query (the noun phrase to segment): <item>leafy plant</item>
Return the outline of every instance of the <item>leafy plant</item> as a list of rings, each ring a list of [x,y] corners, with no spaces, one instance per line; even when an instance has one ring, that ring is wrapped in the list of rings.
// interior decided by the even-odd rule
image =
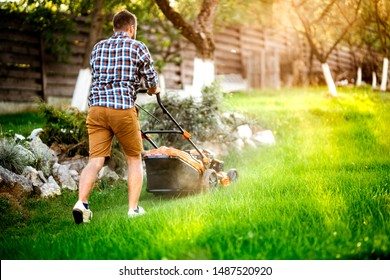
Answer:
[[[43,116],[44,120],[43,131],[40,137],[44,143],[45,143],[49,146],[53,144],[66,144],[66,154],[69,156],[73,156],[76,154],[84,155],[84,156],[88,155],[88,134],[86,124],[86,120],[87,114],[78,110],[75,108],[70,108],[66,110],[58,109],[55,108],[43,102],[38,105],[39,111]]]
[[[0,166],[1,166],[13,172],[18,174],[22,174],[24,167],[31,165],[35,165],[35,158],[33,154],[27,149],[12,139],[6,137],[0,138]]]
[[[198,103],[193,97],[183,98],[172,94],[162,97],[162,103],[179,124],[187,131],[191,134],[193,138],[200,142],[207,141],[229,142],[233,140],[232,131],[237,126],[234,120],[223,117],[222,107],[223,103],[223,92],[219,82],[214,82],[208,87],[204,87],[202,91],[202,100]],[[150,111],[155,118],[145,114],[145,120],[142,124],[143,131],[152,130],[166,130],[177,129],[174,123],[166,116],[158,105],[152,105]],[[190,144],[185,141],[179,141],[178,134],[161,134],[156,137],[152,136],[154,141],[159,145],[170,146],[174,146],[182,149],[191,148]]]

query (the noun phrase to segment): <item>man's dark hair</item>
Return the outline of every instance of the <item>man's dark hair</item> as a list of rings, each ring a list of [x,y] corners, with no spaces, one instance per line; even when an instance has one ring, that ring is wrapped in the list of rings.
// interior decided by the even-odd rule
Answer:
[[[132,25],[134,25],[136,28],[137,20],[137,19],[135,15],[126,10],[124,10],[114,15],[113,20],[114,31],[124,31],[128,29]]]

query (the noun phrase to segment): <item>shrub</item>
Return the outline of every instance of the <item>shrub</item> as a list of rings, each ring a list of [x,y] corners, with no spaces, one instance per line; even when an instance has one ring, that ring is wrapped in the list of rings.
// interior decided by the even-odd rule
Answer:
[[[234,120],[223,117],[222,111],[223,99],[223,92],[219,82],[214,82],[208,87],[204,87],[202,91],[202,98],[201,102],[196,102],[193,97],[183,98],[172,94],[162,97],[162,103],[177,122],[181,125],[184,130],[188,131],[197,142],[214,141],[225,143],[229,142],[233,140],[232,132],[238,124]],[[146,114],[144,116],[145,119],[141,125],[143,131],[154,130],[166,130],[177,129],[174,123],[165,115],[157,103],[147,107],[150,111],[158,120]],[[176,134],[162,134],[158,135],[150,135],[157,145],[172,146],[182,149],[193,148],[187,141],[182,141],[181,137]]]
[[[70,108],[66,110],[57,109],[45,103],[40,103],[38,107],[40,112],[44,118],[43,132],[39,135],[43,142],[49,146],[53,144],[64,144],[66,148],[64,152],[65,152],[67,156],[72,156],[79,154],[84,156],[88,156],[88,136],[86,122],[87,113],[79,111],[75,108]]]
[[[60,156],[72,157],[76,155],[87,156],[89,155],[88,137],[87,125],[86,127],[87,112],[82,112],[74,108],[62,109],[58,109],[44,103],[40,103],[38,107],[41,115],[42,113],[44,120],[43,131],[39,136],[44,143],[63,155]],[[126,164],[126,159],[120,146],[115,137],[112,144],[112,151],[110,159],[110,163],[115,171],[121,171],[122,167]]]
[[[22,174],[23,170],[26,166],[36,166],[36,160],[32,152],[25,148],[22,144],[18,144],[15,140],[7,138],[8,137],[4,137],[0,139],[0,165],[5,168],[17,174]]]

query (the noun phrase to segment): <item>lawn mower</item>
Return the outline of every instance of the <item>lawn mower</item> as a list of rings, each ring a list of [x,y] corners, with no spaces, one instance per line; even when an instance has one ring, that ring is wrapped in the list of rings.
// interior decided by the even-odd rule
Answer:
[[[167,115],[177,128],[172,130],[154,130],[144,131],[141,129],[142,138],[150,143],[154,148],[144,153],[143,158],[145,162],[147,182],[147,192],[158,194],[191,193],[217,188],[219,185],[226,186],[239,177],[236,169],[231,169],[227,172],[223,172],[224,166],[224,162],[215,158],[213,154],[208,150],[199,148],[191,139],[191,134],[184,130],[181,126],[173,117],[163,105],[161,99],[160,94],[156,94],[157,101],[164,114]],[[151,138],[150,134],[179,134],[190,143],[193,149],[185,151],[170,147],[162,146],[159,147]],[[153,115],[137,105],[140,108],[154,117]]]

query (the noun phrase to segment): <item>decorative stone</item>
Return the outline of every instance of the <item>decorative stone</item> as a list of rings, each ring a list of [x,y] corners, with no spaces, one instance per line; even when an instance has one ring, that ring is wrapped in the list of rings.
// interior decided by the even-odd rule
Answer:
[[[44,184],[38,188],[40,192],[40,196],[43,197],[50,197],[58,195],[61,195],[61,189],[59,185],[57,183],[51,175],[48,179],[48,182]]]
[[[252,147],[256,147],[257,146],[255,142],[251,139],[245,139],[244,143],[248,146]]]
[[[229,150],[228,146],[224,143],[220,143],[212,142],[207,141],[202,144],[202,147],[206,149],[216,156],[216,158],[228,155],[229,151]]]
[[[32,182],[23,176],[21,175],[16,174],[0,166],[0,188],[1,192],[6,192],[11,194],[15,196],[15,197],[19,197],[25,194],[30,194],[33,190],[33,186]]]
[[[27,138],[32,140],[33,139],[37,137],[43,130],[42,128],[37,128],[36,130],[35,128]]]
[[[61,164],[66,165],[68,166],[69,170],[75,170],[79,173],[77,174],[81,174],[81,172],[87,164],[88,162],[88,157],[83,157],[81,158],[68,160],[66,161],[62,161]]]
[[[39,137],[35,137],[30,143],[31,149],[36,157],[40,164],[40,168],[44,174],[46,176],[50,176],[52,167],[54,163],[58,162],[58,159],[53,150],[51,150],[48,146],[43,143]]]
[[[64,165],[56,163],[57,164],[54,164],[52,169],[53,173],[53,175],[57,180],[63,189],[76,190],[77,190],[77,184],[73,178],[67,165]]]
[[[75,170],[69,170],[69,172],[71,176],[76,183],[77,185],[80,179],[80,174]]]
[[[251,128],[247,124],[245,125],[241,125],[237,127],[238,137],[244,140],[249,139],[251,138],[253,134]]]
[[[33,152],[29,150],[23,146],[18,144],[14,147],[17,149],[18,153],[18,157],[22,158],[23,162],[28,165],[32,165],[35,163],[36,159],[36,158]]]
[[[109,168],[108,166],[104,166],[100,171],[98,175],[98,178],[99,180],[103,178],[103,177],[112,179],[116,181],[117,180],[120,178],[118,174],[114,171]]]
[[[33,186],[35,187],[39,187],[45,183],[47,183],[47,181],[43,174],[43,172],[39,172],[34,168],[30,166],[28,166],[24,168],[23,172],[23,176],[29,180],[30,180]],[[40,173],[42,174],[39,174]]]
[[[244,140],[243,140],[239,138],[240,139],[236,139],[233,143],[233,147],[238,150],[242,150],[245,146],[245,144]]]
[[[264,131],[257,132],[253,137],[254,140],[262,144],[272,145],[275,144],[275,139],[273,134],[272,131],[268,130],[264,130]]]

